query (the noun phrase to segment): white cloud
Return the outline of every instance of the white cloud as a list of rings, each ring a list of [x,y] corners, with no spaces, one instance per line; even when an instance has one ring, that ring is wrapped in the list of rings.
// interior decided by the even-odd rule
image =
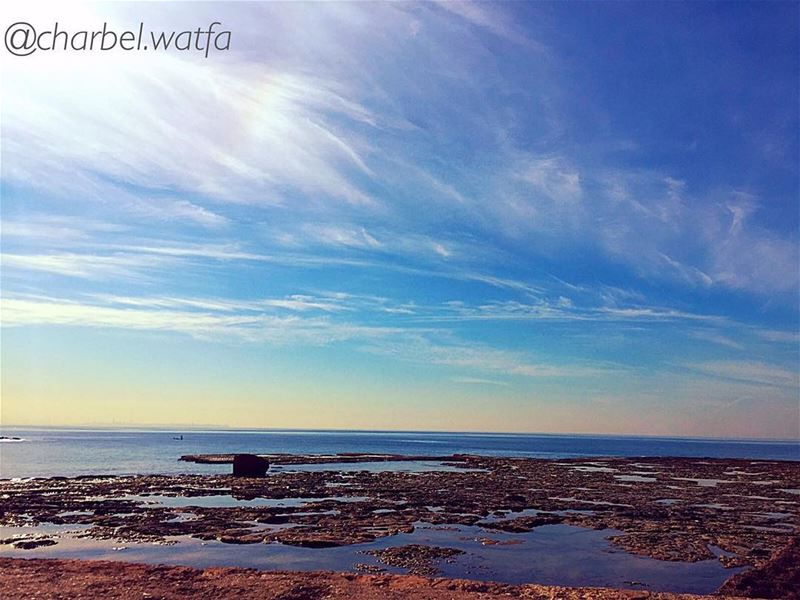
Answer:
[[[800,384],[800,374],[795,370],[791,370],[784,367],[757,361],[707,361],[686,366],[692,369],[709,375],[763,385],[797,388]]]
[[[301,316],[280,314],[275,311],[333,313],[345,311],[351,298],[362,309],[371,299],[344,295],[336,303],[305,295],[294,295],[287,298],[238,301],[219,299],[163,297],[132,297],[96,294],[90,301],[37,297],[5,297],[0,306],[2,325],[6,327],[33,325],[73,326],[95,328],[109,328],[178,333],[201,339],[240,341],[255,343],[324,345],[351,340],[361,342],[364,350],[409,362],[431,364],[479,373],[491,373],[532,378],[589,377],[607,374],[610,370],[607,366],[587,365],[558,365],[531,361],[525,354],[461,341],[450,333],[403,326],[373,326],[321,316]],[[381,310],[384,303],[379,300],[372,305],[372,310]],[[446,342],[431,340],[430,335],[449,338]]]
[[[466,21],[474,25],[485,29],[500,37],[521,45],[541,51],[545,50],[544,46],[516,27],[512,19],[497,9],[501,5],[482,2],[462,0],[463,1],[439,0],[436,5],[462,18]]]
[[[694,338],[699,340],[706,341],[723,346],[737,350],[743,350],[745,345],[724,335],[711,331],[702,330],[693,332],[690,335]]]
[[[574,321],[617,322],[668,322],[672,321],[724,323],[725,319],[721,317],[687,312],[661,307],[634,306],[622,308],[599,306],[575,306],[569,299],[559,296],[555,298],[540,297],[535,303],[528,303],[512,300],[487,302],[481,305],[472,305],[460,301],[448,302],[431,310],[426,319],[433,321],[503,320],[520,321]]]
[[[162,257],[122,254],[104,256],[66,253],[30,255],[3,253],[0,257],[0,261],[5,269],[24,271],[36,271],[85,279],[129,278],[147,279],[158,270],[162,270],[171,265],[174,266],[174,262]]]
[[[451,256],[451,252],[443,245],[437,242],[433,242],[433,249],[436,253],[444,258],[447,258]]]
[[[370,124],[374,121],[368,110],[343,96],[342,85],[301,74],[282,72],[244,63],[197,62],[162,53],[127,57],[125,61],[88,53],[79,60],[63,61],[38,55],[24,65],[10,65],[4,77],[15,92],[4,97],[4,176],[8,181],[57,194],[94,198],[98,202],[129,195],[124,186],[137,186],[147,191],[176,190],[233,202],[274,204],[285,202],[283,189],[292,189],[314,197],[338,199],[354,203],[369,203],[373,201],[356,181],[358,174],[368,179],[373,175],[363,155],[370,152],[367,140],[336,124],[338,120]],[[208,210],[183,201],[171,206],[165,203],[164,211],[212,225],[220,222]]]
[[[552,69],[540,68],[535,93],[489,69],[477,70],[492,56],[480,37],[487,32],[523,46],[520,52],[543,49],[515,24],[506,7],[469,2],[448,2],[436,5],[329,3],[312,12],[290,3],[239,5],[227,12],[242,40],[241,51],[207,61],[163,53],[110,57],[87,53],[79,62],[46,52],[8,65],[4,103],[4,181],[122,214],[124,222],[188,223],[219,231],[235,224],[228,202],[276,208],[282,241],[302,246],[306,233],[318,242],[353,250],[375,250],[427,260],[486,264],[497,282],[508,260],[527,265],[540,256],[559,257],[574,250],[603,252],[603,259],[630,267],[647,280],[666,280],[688,286],[732,288],[764,294],[798,289],[797,236],[768,231],[752,223],[761,201],[756,194],[739,190],[701,194],[672,173],[620,168],[603,154],[589,162],[552,132],[559,128],[549,122],[573,117],[555,101],[564,86]],[[501,88],[503,97],[524,94],[532,102],[531,116],[547,107],[548,117],[531,129],[538,151],[513,135],[518,117],[499,110],[482,95],[488,86]],[[177,4],[157,12],[161,21],[184,22],[190,12]],[[86,25],[111,18],[97,11],[74,19]],[[432,58],[421,76],[407,69],[421,57]],[[430,116],[445,110],[454,116],[447,129]],[[267,40],[257,23],[282,22]],[[468,138],[481,141],[466,152],[451,152]],[[131,17],[129,8],[110,8],[113,18]],[[252,211],[244,220],[259,221],[263,214]],[[308,31],[301,41],[286,31]]]
[[[231,224],[229,219],[206,208],[185,200],[173,200],[165,198],[149,199],[150,200],[140,199],[130,203],[128,208],[134,216],[169,221],[189,222],[211,228],[216,228]]]
[[[771,342],[796,344],[800,343],[800,332],[794,331],[786,331],[763,329],[757,329],[755,332],[758,337]]]
[[[531,160],[521,168],[519,176],[522,180],[530,184],[534,189],[542,194],[548,199],[558,203],[575,203],[581,199],[583,192],[581,184],[581,176],[577,170],[567,165],[563,159],[557,158],[536,158]]]
[[[338,226],[307,225],[303,228],[304,234],[303,239],[297,242],[301,244],[307,244],[310,240],[327,245],[340,246],[363,249],[371,249],[375,250],[383,248],[384,244],[379,241],[363,227],[358,228],[354,227],[350,228]]]
[[[508,383],[501,381],[489,379],[470,377],[455,377],[450,380],[456,383],[483,385],[508,386]]]
[[[523,353],[494,348],[489,346],[473,343],[468,344],[455,340],[447,342],[435,341],[419,335],[408,335],[400,339],[386,340],[379,345],[369,345],[364,349],[374,353],[398,358],[407,361],[451,367],[478,373],[491,373],[529,378],[591,377],[606,375],[614,370],[606,366],[575,364],[560,365],[533,361]]]
[[[79,218],[60,215],[51,215],[40,213],[25,214],[25,219],[3,219],[0,223],[0,232],[5,240],[12,239],[34,244],[38,246],[55,244],[57,245],[72,244],[77,241],[88,240],[97,233],[110,234],[120,232],[128,228],[124,225],[107,223],[86,218]]]
[[[401,331],[390,327],[373,327],[334,322],[322,317],[301,318],[296,316],[282,316],[266,312],[267,304],[257,311],[256,305],[219,307],[208,301],[190,302],[159,300],[153,302],[143,301],[137,305],[130,299],[121,300],[120,305],[64,301],[57,299],[34,299],[4,298],[1,305],[3,326],[46,325],[112,328],[180,333],[197,338],[281,344],[304,344],[321,345],[348,340],[390,336]],[[281,307],[296,311],[310,308],[290,303]],[[175,310],[180,307],[200,310]]]

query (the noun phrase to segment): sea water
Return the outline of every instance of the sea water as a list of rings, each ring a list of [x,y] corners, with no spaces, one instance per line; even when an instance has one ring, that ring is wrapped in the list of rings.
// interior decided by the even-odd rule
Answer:
[[[182,454],[246,453],[332,454],[352,452],[365,453],[423,455],[450,455],[456,453],[545,458],[592,457],[603,456],[642,457],[668,456],[786,460],[800,460],[800,444],[797,440],[775,441],[579,435],[361,431],[144,429],[28,428],[0,427],[0,436],[17,437],[24,441],[0,441],[0,478],[67,476],[94,474],[139,474],[228,473],[230,465],[203,465],[177,461]]]

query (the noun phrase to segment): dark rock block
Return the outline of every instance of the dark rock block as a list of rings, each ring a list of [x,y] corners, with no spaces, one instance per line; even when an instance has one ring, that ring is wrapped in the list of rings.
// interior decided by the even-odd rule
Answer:
[[[25,550],[34,549],[40,547],[51,546],[57,543],[55,540],[47,538],[43,539],[39,538],[33,539],[21,539],[12,543],[12,546],[17,549],[21,549]]]
[[[270,464],[265,458],[250,454],[236,454],[233,458],[233,475],[240,477],[265,477]]]

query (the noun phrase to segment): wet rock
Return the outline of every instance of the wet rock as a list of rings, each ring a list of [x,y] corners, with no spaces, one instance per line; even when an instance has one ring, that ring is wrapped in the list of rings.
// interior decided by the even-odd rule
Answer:
[[[502,540],[498,540],[491,538],[481,537],[476,539],[481,545],[488,546],[499,546],[518,545],[523,543],[523,541],[518,539]]]
[[[478,524],[485,529],[498,530],[511,533],[521,533],[528,532],[536,527],[544,525],[557,524],[564,522],[564,517],[556,516],[538,516],[534,517],[520,517],[515,519],[498,521],[482,522]]]
[[[450,559],[455,556],[465,554],[462,550],[444,547],[412,544],[365,552],[375,557],[381,562],[388,565],[407,569],[410,574],[417,575],[434,575],[439,572],[435,565],[438,561]]]
[[[229,544],[252,544],[263,543],[267,536],[264,534],[253,533],[249,530],[242,530],[244,531],[227,532],[217,536],[218,541]]]
[[[14,548],[24,550],[34,549],[40,547],[44,547],[56,545],[57,541],[49,537],[29,536],[30,537],[16,538],[7,538],[3,540],[0,540],[0,543],[9,544]]]
[[[714,554],[708,549],[708,543],[699,537],[683,534],[640,533],[634,533],[626,535],[610,537],[612,542],[630,552],[640,554],[667,561],[694,562],[716,558]]]
[[[719,589],[718,593],[749,597],[770,598],[780,598],[790,600],[800,599],[800,538],[795,537],[788,545],[779,551],[765,564],[758,568],[738,574],[729,580]]]
[[[312,548],[328,548],[340,546],[343,544],[337,539],[315,537],[317,538],[286,538],[281,540],[282,543],[294,546]]]
[[[308,546],[347,545],[411,532],[422,523],[441,528],[457,524],[478,526],[487,531],[526,532],[537,526],[557,522],[589,528],[619,530],[612,543],[638,555],[682,561],[716,558],[725,566],[762,567],[797,534],[800,523],[800,498],[791,491],[800,487],[800,463],[791,461],[759,461],[728,459],[657,458],[560,459],[554,460],[496,457],[461,456],[451,462],[459,468],[453,471],[400,472],[394,471],[281,471],[259,478],[206,475],[130,476],[33,479],[22,481],[0,480],[0,526],[33,526],[44,522],[91,525],[80,537],[136,542],[163,542],[184,534],[211,541],[226,535],[229,543],[269,541]],[[375,461],[375,455],[332,456],[268,455],[270,464]],[[633,476],[646,470],[654,480],[621,486],[615,476]],[[535,516],[508,514],[510,504],[517,510],[536,509]],[[183,507],[168,506],[163,497],[186,499]],[[270,499],[282,505],[240,502],[236,499]],[[193,503],[193,499],[223,496],[219,506],[210,501]],[[728,483],[704,486],[697,482],[723,481]],[[709,547],[721,549],[725,554],[709,551]]]
[[[386,572],[386,569],[375,565],[363,563],[356,563],[354,566],[355,569],[360,572],[372,574],[381,574]]]
[[[265,477],[270,463],[265,459],[259,456],[250,454],[237,454],[233,456],[233,475],[237,477]]]

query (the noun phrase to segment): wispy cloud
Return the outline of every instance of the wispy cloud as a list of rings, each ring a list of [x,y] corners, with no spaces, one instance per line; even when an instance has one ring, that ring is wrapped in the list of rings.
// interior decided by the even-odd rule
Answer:
[[[544,254],[556,254],[572,248],[598,248],[607,259],[635,270],[643,278],[679,283],[689,287],[713,287],[742,290],[752,293],[789,292],[797,289],[800,260],[796,235],[769,231],[755,224],[752,217],[763,207],[763,200],[730,187],[724,192],[705,193],[694,190],[685,182],[677,180],[664,173],[593,164],[587,165],[563,157],[543,158],[509,150],[505,169],[495,182],[502,195],[502,202],[490,206],[491,218],[506,235],[528,242],[536,238]]]
[[[535,304],[510,300],[489,302],[481,305],[470,305],[460,301],[447,302],[426,316],[426,320],[446,321],[558,321],[649,322],[666,322],[673,321],[722,323],[726,320],[720,316],[699,314],[660,307],[635,306],[624,308],[613,308],[602,306],[587,306],[579,307],[566,297],[541,295]]]
[[[758,361],[709,361],[690,365],[691,369],[713,376],[756,384],[772,386],[796,388],[800,387],[800,374],[795,370],[791,370],[781,366],[769,364]]]
[[[43,325],[74,326],[93,328],[112,328],[180,333],[201,339],[210,339],[282,344],[326,344],[353,339],[390,336],[400,331],[390,327],[373,327],[332,321],[323,317],[311,317],[283,316],[268,312],[269,307],[301,312],[313,308],[298,301],[265,302],[247,305],[216,304],[209,301],[163,299],[136,302],[132,299],[122,299],[117,305],[64,301],[56,299],[28,299],[6,298],[2,301],[2,319],[4,326]]]
[[[481,385],[502,386],[504,387],[508,386],[508,383],[501,381],[496,380],[479,378],[467,377],[455,377],[450,380],[456,383],[470,384]]]
[[[524,3],[332,3],[309,10],[300,3],[230,3],[222,12],[237,37],[237,48],[212,60],[196,60],[186,53],[88,53],[77,61],[55,52],[8,63],[4,69],[2,191],[3,325],[103,328],[186,336],[222,344],[338,345],[343,361],[388,360],[435,369],[450,383],[547,387],[553,397],[597,397],[610,404],[647,375],[663,388],[639,387],[639,407],[670,406],[675,356],[685,357],[680,407],[709,404],[705,422],[755,403],[761,392],[784,403],[796,382],[800,251],[796,219],[796,160],[794,87],[773,86],[789,62],[773,61],[759,74],[759,107],[728,91],[707,95],[725,77],[718,66],[751,64],[748,48],[719,48],[724,59],[694,79],[686,71],[709,67],[692,60],[649,71],[653,82],[642,87],[631,74],[645,59],[658,66],[663,53],[626,56],[610,62],[584,42],[584,22],[572,15],[559,21],[559,7]],[[111,4],[52,9],[62,26],[145,21],[179,27],[220,9],[206,6]],[[686,20],[671,22],[670,35],[707,40]],[[648,89],[670,89],[674,79],[681,91],[652,101]]]
[[[363,124],[374,122],[368,110],[344,96],[341,86],[312,77],[254,68],[246,64],[196,63],[161,53],[140,61],[131,58],[123,68],[107,59],[94,57],[61,63],[58,72],[43,73],[40,61],[31,68],[10,67],[7,76],[16,91],[4,101],[3,113],[11,125],[4,132],[5,161],[4,177],[9,182],[59,194],[80,195],[107,202],[111,197],[131,198],[125,185],[134,185],[153,194],[172,189],[236,203],[279,204],[287,200],[282,190],[288,187],[312,195],[363,204],[373,201],[351,175],[373,176],[362,155],[370,149],[365,139],[336,124],[337,119]],[[163,206],[164,215],[173,214],[216,225],[222,217],[184,200]],[[85,79],[87,87],[78,90],[73,81]],[[135,210],[149,210],[141,201],[132,203]],[[38,176],[45,168],[52,175],[44,180]],[[85,78],[91,69],[103,75]],[[170,81],[172,88],[164,88],[159,82]],[[57,106],[47,99],[59,97]],[[205,102],[188,101],[204,96]]]
[[[164,297],[135,297],[96,295],[92,300],[64,300],[42,297],[8,297],[2,300],[2,324],[7,327],[31,325],[77,326],[91,328],[113,328],[178,333],[198,338],[262,343],[323,345],[351,340],[361,343],[364,351],[409,361],[456,368],[467,371],[496,373],[508,376],[546,378],[598,376],[609,372],[609,367],[594,365],[559,365],[533,362],[523,354],[460,340],[450,333],[403,325],[373,326],[319,315],[347,312],[348,295],[341,296],[339,304],[304,295],[294,295],[284,299],[266,299],[249,301]],[[375,310],[386,310],[385,302],[379,301],[372,304]],[[359,306],[364,307],[364,298],[353,297]],[[306,312],[318,313],[310,316],[295,316]],[[295,314],[287,315],[276,312],[282,310]],[[447,341],[438,340],[443,334]]]
[[[411,335],[399,340],[387,341],[378,345],[365,346],[365,350],[378,354],[424,364],[433,364],[462,369],[466,371],[501,374],[507,376],[530,378],[596,377],[614,372],[615,368],[608,365],[564,364],[553,364],[545,361],[536,362],[524,353],[495,348],[479,343],[466,343],[457,340],[443,341],[433,340],[423,336]]]
[[[147,279],[158,270],[162,270],[170,265],[174,266],[174,262],[164,258],[157,258],[150,256],[122,254],[105,256],[67,253],[38,255],[22,255],[5,253],[0,256],[0,262],[5,269],[42,272],[85,279],[134,278],[142,280]]]
[[[93,220],[85,217],[79,218],[62,215],[51,215],[38,212],[25,213],[24,218],[11,219],[5,218],[0,222],[0,230],[5,240],[18,240],[39,247],[57,245],[72,245],[78,242],[92,239],[94,235],[116,233],[129,228],[124,225]]]
[[[486,63],[487,49],[478,42],[486,32],[522,46],[542,61],[535,35],[518,26],[509,7],[464,1],[431,6],[328,5],[310,15],[291,5],[263,5],[253,9],[314,30],[319,34],[301,44],[280,36],[266,44],[261,35],[257,52],[232,56],[226,63],[193,61],[167,54],[127,59],[123,68],[98,56],[85,61],[37,62],[31,67],[11,66],[7,78],[16,91],[5,102],[3,182],[125,213],[128,222],[137,218],[217,229],[236,225],[228,205],[250,205],[270,213],[246,213],[246,221],[277,220],[283,242],[319,244],[357,251],[379,251],[389,255],[488,266],[495,281],[508,280],[504,261],[525,264],[574,252],[600,252],[605,261],[631,269],[644,280],[666,281],[690,287],[715,287],[764,294],[798,289],[798,236],[765,228],[755,221],[766,202],[757,193],[729,187],[707,193],[665,169],[623,167],[607,151],[588,160],[552,134],[549,120],[534,127],[538,151],[511,135],[516,119],[481,97],[469,67]],[[538,90],[532,106],[558,113],[560,121],[580,120],[548,99],[563,93],[565,81],[532,58]],[[437,58],[430,81],[452,81],[453,94],[409,77],[405,68],[422,51]],[[469,165],[452,148],[465,127],[482,144],[468,147],[477,159]],[[524,82],[493,75],[490,82],[510,96],[530,94]],[[437,129],[435,113],[442,106],[454,112],[446,130]],[[421,43],[402,54],[394,46],[411,38]],[[347,37],[349,45],[331,47],[326,41]],[[381,54],[384,67],[377,73],[372,56]],[[86,79],[90,88],[77,90],[72,82]],[[418,210],[435,197],[435,210]],[[415,176],[397,177],[397,167]],[[102,73],[102,77],[84,77],[90,70]]]
[[[703,341],[709,342],[737,350],[743,350],[745,345],[724,335],[713,331],[701,330],[699,331],[695,331],[690,334],[693,338]]]
[[[545,51],[545,47],[515,25],[510,17],[497,9],[497,5],[474,1],[451,1],[443,0],[436,3],[440,7],[457,15],[473,25],[483,28],[500,37],[524,46],[534,48],[540,51]]]
[[[340,303],[330,301],[326,299],[303,294],[296,294],[281,298],[271,298],[247,301],[211,298],[144,297],[131,297],[102,294],[97,294],[90,296],[96,300],[111,305],[117,305],[163,309],[201,309],[224,312],[241,311],[263,311],[270,307],[300,312],[313,311],[332,312],[348,311],[348,307]]]
[[[786,331],[762,329],[759,329],[755,332],[758,337],[771,342],[794,344],[800,344],[800,332],[794,331]]]

